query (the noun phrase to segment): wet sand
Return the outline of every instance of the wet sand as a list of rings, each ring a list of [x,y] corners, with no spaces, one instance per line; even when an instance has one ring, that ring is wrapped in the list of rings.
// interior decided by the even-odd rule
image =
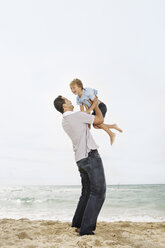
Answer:
[[[83,248],[104,247],[109,248],[165,248],[165,222],[154,223],[134,222],[98,222],[96,230],[95,235],[91,236],[84,235],[86,236],[79,237],[75,229],[71,227],[71,223],[66,222],[52,221],[39,220],[35,221],[31,221],[28,219],[21,219],[17,220],[11,219],[0,219],[0,248],[10,248],[8,247],[18,248],[74,248],[78,247]]]

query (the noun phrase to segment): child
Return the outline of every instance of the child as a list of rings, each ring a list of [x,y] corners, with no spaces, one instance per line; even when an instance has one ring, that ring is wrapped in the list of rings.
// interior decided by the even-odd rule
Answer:
[[[80,111],[84,111],[84,105],[86,109],[86,113],[90,114],[91,110],[92,112],[93,116],[95,113],[94,109],[97,104],[100,109],[102,113],[102,114],[104,118],[107,111],[107,108],[105,104],[98,99],[97,94],[97,90],[90,88],[83,88],[83,85],[80,79],[74,79],[70,84],[71,91],[77,96],[76,101],[77,99],[77,103],[80,107]],[[119,130],[117,131],[122,132],[122,130],[115,124],[110,125],[108,124],[103,123],[101,124],[96,126],[96,125],[93,126],[97,129],[102,129],[106,131],[110,137],[111,146],[113,144],[115,137],[115,133],[114,133],[110,130],[111,128],[114,129]]]

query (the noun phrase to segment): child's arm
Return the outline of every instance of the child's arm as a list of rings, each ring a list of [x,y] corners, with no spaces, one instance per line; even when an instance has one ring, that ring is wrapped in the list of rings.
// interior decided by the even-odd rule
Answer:
[[[92,106],[85,111],[86,113],[90,113],[91,111],[95,109],[98,103],[97,97],[95,97],[93,101],[90,101],[91,105]]]

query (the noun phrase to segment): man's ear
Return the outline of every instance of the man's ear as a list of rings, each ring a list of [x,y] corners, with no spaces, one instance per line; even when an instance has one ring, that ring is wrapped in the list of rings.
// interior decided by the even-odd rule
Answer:
[[[62,104],[64,110],[66,108],[66,104],[64,104],[66,103]]]

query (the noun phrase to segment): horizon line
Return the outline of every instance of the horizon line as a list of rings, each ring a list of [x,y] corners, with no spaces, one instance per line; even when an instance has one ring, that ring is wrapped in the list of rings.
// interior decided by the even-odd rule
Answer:
[[[12,184],[0,184],[0,186],[81,186],[81,184],[16,184],[10,183]],[[143,185],[165,185],[165,183],[142,183],[140,184],[108,184],[105,186],[128,186]]]

